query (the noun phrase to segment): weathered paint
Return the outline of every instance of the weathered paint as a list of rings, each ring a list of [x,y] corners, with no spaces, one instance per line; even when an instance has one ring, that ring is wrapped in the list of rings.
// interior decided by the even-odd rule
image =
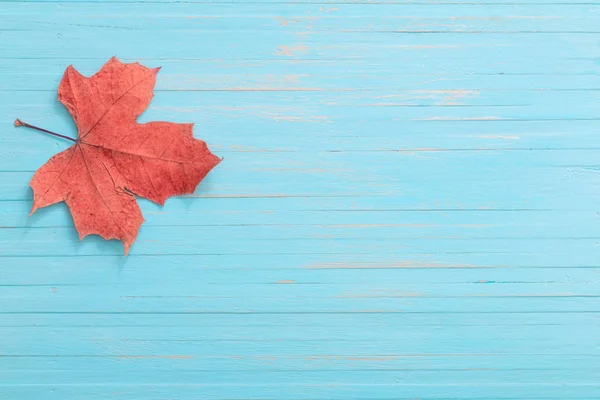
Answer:
[[[593,400],[600,398],[600,173],[600,1],[530,0],[525,1],[471,0],[300,1],[40,0],[33,2],[0,0],[0,398],[26,400],[252,399]],[[193,195],[171,199],[162,207],[140,200],[146,221],[127,259],[120,244],[89,236],[80,243],[65,205],[52,206],[26,218],[32,202],[28,182],[36,168],[69,144],[38,133],[12,128],[15,117],[73,137],[74,124],[55,96],[64,68],[70,63],[90,75],[112,56],[161,67],[154,101],[141,119],[196,123],[194,132],[225,158]]]

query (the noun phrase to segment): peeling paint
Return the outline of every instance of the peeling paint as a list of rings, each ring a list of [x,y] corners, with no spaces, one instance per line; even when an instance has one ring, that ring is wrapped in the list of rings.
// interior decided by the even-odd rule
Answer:
[[[414,292],[406,292],[391,290],[374,290],[366,293],[353,293],[336,295],[335,298],[358,298],[356,299],[365,298],[406,298],[423,297],[424,295]]]
[[[464,118],[460,117],[438,117],[416,118],[410,120],[417,121],[499,121],[504,119],[496,116],[482,116],[480,117],[468,117]]]
[[[308,51],[308,47],[305,45],[297,45],[293,46],[284,45],[280,46],[279,46],[277,51],[274,55],[282,55],[290,57],[295,55],[298,53],[305,53]]]
[[[173,355],[124,355],[120,356],[116,356],[117,358],[130,359],[190,359],[194,358],[193,356]]]
[[[280,16],[275,18],[279,25],[283,27],[287,26],[291,23],[298,23],[301,21],[298,19],[287,19],[283,17]]]
[[[462,269],[483,268],[487,268],[485,267],[468,264],[458,264],[434,262],[416,261],[400,261],[393,263],[330,263],[312,264],[305,267],[311,269],[390,269],[435,268],[458,268]]]
[[[275,282],[277,284],[294,284],[297,283],[293,280],[280,280]]]
[[[515,140],[519,140],[520,138],[519,136],[515,135],[476,135],[474,136],[471,137],[483,138],[494,139]]]

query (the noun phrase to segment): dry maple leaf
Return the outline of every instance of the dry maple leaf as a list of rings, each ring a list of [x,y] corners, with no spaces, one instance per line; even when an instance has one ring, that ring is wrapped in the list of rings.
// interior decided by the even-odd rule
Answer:
[[[31,214],[39,208],[63,201],[67,203],[81,239],[90,234],[98,234],[104,238],[122,240],[126,255],[144,220],[133,193],[162,205],[169,196],[192,193],[199,183],[221,160],[208,149],[206,143],[193,137],[192,124],[161,122],[137,123],[136,118],[146,109],[152,98],[158,68],[151,69],[137,63],[123,64],[113,56],[93,77],[84,77],[72,65],[67,68],[58,89],[58,98],[66,107],[74,119],[78,132],[77,140],[17,121],[15,126],[27,126],[76,142],[73,146],[54,156],[35,173],[30,183],[35,195]]]

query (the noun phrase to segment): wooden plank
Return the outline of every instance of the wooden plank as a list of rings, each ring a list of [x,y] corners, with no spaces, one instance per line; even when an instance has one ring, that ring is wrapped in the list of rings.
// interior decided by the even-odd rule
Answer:
[[[599,398],[600,271],[598,265],[600,86],[599,47],[600,1],[528,0],[326,0],[191,0],[183,2],[170,0],[0,1],[0,203],[0,398],[31,400],[167,399],[268,400],[300,399],[427,400],[594,400]],[[16,118],[74,137],[76,133],[68,112],[56,100],[56,89],[67,64],[90,76],[113,54],[127,61],[162,67],[152,104],[139,121],[165,120],[197,123],[193,132],[224,160],[191,196],[170,199],[164,207],[139,200],[146,221],[128,257],[122,257],[122,244],[90,236],[80,242],[64,203],[28,215],[32,200],[28,182],[36,168],[70,144],[36,132],[10,127]]]

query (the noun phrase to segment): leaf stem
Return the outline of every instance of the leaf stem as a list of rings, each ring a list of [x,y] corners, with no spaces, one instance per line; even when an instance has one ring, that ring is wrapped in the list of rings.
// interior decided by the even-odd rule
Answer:
[[[78,140],[72,138],[67,136],[50,131],[39,127],[34,126],[24,122],[19,119],[16,119],[14,125],[15,123],[15,127],[23,126],[40,131],[47,133],[51,135],[55,136],[72,141],[73,142],[78,143]]]

